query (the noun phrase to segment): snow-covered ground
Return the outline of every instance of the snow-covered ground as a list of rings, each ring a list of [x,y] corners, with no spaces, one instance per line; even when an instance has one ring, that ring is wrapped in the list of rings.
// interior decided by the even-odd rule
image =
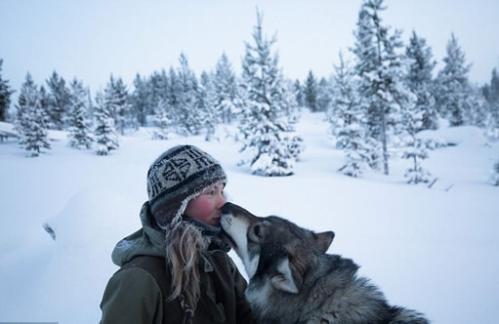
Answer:
[[[91,151],[80,151],[69,148],[63,132],[51,132],[53,150],[36,158],[28,158],[12,139],[0,144],[0,321],[57,321],[61,323],[96,323],[100,316],[99,303],[107,280],[116,269],[110,259],[111,250],[118,240],[139,227],[138,213],[142,202],[146,200],[146,172],[149,165],[162,151],[176,144],[187,143],[196,145],[209,152],[222,162],[229,176],[227,191],[232,201],[242,205],[259,215],[277,214],[288,218],[302,226],[317,230],[335,230],[336,236],[329,252],[351,257],[362,266],[360,272],[382,288],[391,303],[403,305],[422,311],[435,323],[496,323],[499,316],[499,217],[499,189],[486,183],[493,164],[499,157],[499,144],[487,145],[480,129],[472,127],[446,128],[425,135],[455,142],[457,146],[430,151],[430,158],[423,165],[440,179],[432,188],[404,184],[403,177],[408,162],[397,158],[391,160],[391,176],[369,173],[360,179],[353,179],[335,172],[342,165],[343,154],[335,149],[327,136],[327,127],[320,114],[306,113],[297,128],[304,138],[306,149],[292,177],[270,178],[250,175],[247,168],[238,167],[238,147],[230,138],[208,144],[200,137],[185,138],[177,137],[167,141],[150,141],[151,129],[142,129],[137,133],[121,138],[121,148],[106,157],[97,156]],[[52,240],[42,227],[46,222],[55,230],[56,240]]]

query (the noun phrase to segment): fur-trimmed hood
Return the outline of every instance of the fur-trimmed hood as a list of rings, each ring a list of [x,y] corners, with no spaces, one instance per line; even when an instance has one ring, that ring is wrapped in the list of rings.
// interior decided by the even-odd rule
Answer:
[[[132,259],[137,256],[146,256],[165,257],[166,245],[166,235],[165,231],[156,225],[151,212],[149,202],[145,202],[142,207],[140,213],[140,219],[142,224],[142,228],[126,237],[118,242],[112,252],[112,260],[115,265],[121,266]],[[227,252],[230,250],[230,246],[219,235],[221,228],[202,223],[182,215],[182,222],[187,222],[193,225],[202,232],[205,238],[209,240],[208,250],[217,249],[223,250]]]
[[[126,237],[117,243],[112,253],[112,260],[116,265],[121,266],[135,257],[140,255],[145,256],[149,256],[164,257],[165,253],[165,232],[155,225],[150,209],[149,203],[145,202],[142,207],[140,213],[140,219],[142,224],[142,228]]]

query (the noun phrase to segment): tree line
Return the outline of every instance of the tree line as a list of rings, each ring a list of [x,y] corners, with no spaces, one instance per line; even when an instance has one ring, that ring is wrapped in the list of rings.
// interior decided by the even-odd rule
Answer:
[[[341,52],[339,62],[330,77],[317,78],[311,70],[304,81],[284,78],[274,46],[277,41],[275,37],[269,39],[263,32],[262,14],[258,12],[251,41],[246,42],[241,75],[236,74],[226,55],[222,54],[213,71],[204,71],[198,76],[192,71],[185,53],[180,54],[178,66],[155,72],[148,76],[135,75],[132,90],[118,77],[112,75],[104,90],[92,96],[81,80],[75,79],[68,83],[55,70],[43,85],[37,86],[28,72],[21,87],[15,109],[9,114],[10,98],[13,91],[1,74],[2,63],[0,59],[0,121],[13,120],[20,136],[19,142],[33,157],[50,148],[47,133],[48,129],[67,130],[71,145],[76,148],[95,148],[96,154],[105,155],[119,146],[119,136],[143,126],[154,126],[154,138],[166,139],[173,133],[184,135],[203,135],[207,141],[214,140],[216,125],[237,123],[239,132],[237,139],[241,142],[242,164],[248,166],[252,173],[268,176],[290,175],[303,149],[302,139],[294,130],[303,106],[314,112],[324,112],[331,126],[331,134],[338,148],[345,152],[345,162],[339,171],[350,176],[361,176],[366,169],[375,169],[389,175],[390,148],[396,146],[403,148],[402,157],[412,162],[405,175],[409,183],[428,183],[434,179],[421,164],[435,144],[418,138],[419,132],[438,128],[444,118],[451,126],[474,125],[485,128],[492,137],[499,138],[499,82],[497,70],[493,69],[490,82],[480,86],[472,83],[468,76],[471,65],[466,62],[465,54],[454,34],[450,35],[441,71],[435,72],[436,62],[425,39],[413,30],[408,45],[402,42],[402,33],[384,24],[382,16],[386,7],[382,0],[365,0],[361,5],[354,33],[356,39],[349,50],[353,55],[352,61],[345,61]],[[495,184],[499,185],[499,162],[494,166]]]

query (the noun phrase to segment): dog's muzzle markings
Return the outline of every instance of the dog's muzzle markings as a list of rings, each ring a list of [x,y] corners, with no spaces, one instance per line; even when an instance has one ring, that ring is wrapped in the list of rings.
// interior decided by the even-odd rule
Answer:
[[[221,226],[244,265],[250,279],[246,292],[246,296],[252,308],[253,313],[260,323],[321,323],[348,324],[352,323],[429,324],[422,314],[412,310],[389,305],[381,291],[367,279],[357,275],[358,266],[351,260],[337,255],[326,254],[334,238],[334,232],[330,231],[318,233],[302,228],[287,220],[276,216],[258,217],[241,207],[227,202],[222,209]]]
[[[243,262],[247,273],[250,279],[254,276],[257,270],[259,259],[259,254],[254,250],[252,254],[248,248],[248,237],[246,234],[250,225],[249,219],[243,217],[238,214],[246,211],[244,209],[230,203],[226,203],[222,208],[221,225],[223,229],[231,241],[236,252]]]

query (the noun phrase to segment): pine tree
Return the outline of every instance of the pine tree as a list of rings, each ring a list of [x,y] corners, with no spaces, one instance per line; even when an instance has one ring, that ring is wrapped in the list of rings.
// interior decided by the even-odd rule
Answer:
[[[405,177],[409,184],[427,183],[431,181],[431,174],[421,167],[421,160],[428,159],[428,154],[425,145],[421,139],[417,138],[416,133],[422,128],[424,115],[424,111],[420,110],[418,106],[416,104],[404,107],[402,114],[402,121],[405,131],[408,136],[405,149],[403,153],[402,158],[410,160],[412,164],[406,172]]]
[[[224,53],[218,61],[216,67],[213,84],[214,84],[216,97],[215,110],[218,116],[218,119],[224,123],[229,123],[234,119],[237,112],[236,110],[235,103],[237,96],[237,86],[236,77],[231,65],[225,53]]]
[[[66,125],[65,121],[69,107],[70,103],[70,92],[66,84],[65,80],[54,71],[53,71],[52,75],[46,82],[49,90],[48,101],[48,111],[50,123],[50,127],[55,129],[62,130]]]
[[[288,120],[288,125],[290,125],[290,131],[294,131],[295,126],[298,122],[301,114],[300,107],[297,100],[298,94],[294,83],[290,80],[284,80],[284,92],[283,99],[285,103],[283,104],[284,109],[284,113]]]
[[[69,131],[69,145],[77,149],[84,148],[89,149],[93,140],[91,133],[91,126],[87,116],[88,108],[88,92],[84,87],[81,81],[74,79],[70,85],[71,96],[68,119]]]
[[[166,99],[160,97],[157,107],[155,108],[154,123],[156,127],[153,134],[153,139],[167,140],[171,131],[172,124],[171,111],[171,107]]]
[[[121,78],[115,79],[112,74],[104,92],[104,103],[107,107],[113,117],[116,129],[120,132],[121,135],[124,135],[126,128],[136,128],[135,117],[131,111],[131,107],[129,101],[128,91],[125,84]]]
[[[356,39],[353,51],[357,60],[355,70],[360,79],[359,94],[363,98],[362,105],[367,115],[368,136],[381,144],[384,174],[389,174],[388,157],[388,150],[389,134],[399,131],[395,127],[399,121],[401,108],[411,99],[402,81],[403,71],[402,57],[396,51],[403,46],[400,40],[400,32],[391,33],[389,28],[383,25],[380,14],[385,8],[382,0],[365,0],[362,4],[355,34]],[[377,160],[378,153],[373,151],[371,154],[373,163]]]
[[[289,80],[284,81],[283,97],[283,107],[284,117],[286,120],[287,130],[290,134],[294,134],[296,126],[300,119],[301,115],[300,107],[296,99],[297,95],[295,91],[294,84]],[[289,135],[284,137],[288,140],[288,145],[289,154],[294,161],[298,162],[303,151],[304,151],[305,147],[303,140],[299,135]]]
[[[488,100],[493,103],[499,104],[499,74],[495,68],[494,68],[492,72],[492,74],[490,84],[490,90]]]
[[[303,91],[304,97],[304,105],[308,108],[313,112],[317,112],[317,103],[318,87],[316,79],[312,71],[309,71],[304,87]]]
[[[168,90],[166,94],[166,98],[171,110],[171,116],[173,125],[177,128],[174,130],[180,134],[179,128],[182,123],[182,120],[184,117],[180,106],[181,104],[180,100],[182,96],[182,90],[180,82],[177,73],[173,67],[170,67],[168,75]]]
[[[217,96],[212,76],[207,73],[203,71],[200,78],[201,82],[198,93],[198,109],[200,113],[200,124],[204,125],[205,135],[205,141],[211,141],[215,136],[215,129],[218,122],[216,112]]]
[[[150,105],[150,109],[157,107],[161,98],[166,99],[168,93],[169,87],[169,79],[165,71],[163,69],[160,73],[155,70],[149,79],[146,92],[148,93],[148,104]],[[151,113],[152,111],[148,112]]]
[[[265,176],[281,176],[293,174],[293,165],[297,158],[294,154],[298,154],[293,145],[299,142],[298,136],[293,136],[290,127],[287,123],[287,119],[284,115],[286,110],[284,97],[285,93],[281,72],[278,66],[278,56],[272,53],[271,47],[276,38],[269,40],[263,35],[261,14],[257,11],[257,24],[254,29],[253,36],[254,44],[246,43],[246,50],[242,68],[243,90],[246,94],[246,100],[240,123],[240,129],[244,137],[244,143],[241,151],[246,153],[249,158],[245,162],[249,164],[253,173]]]
[[[435,100],[432,93],[433,87],[432,72],[436,64],[433,58],[431,48],[426,45],[426,40],[419,37],[414,30],[412,36],[406,49],[406,57],[410,60],[408,73],[406,79],[409,90],[416,95],[416,110],[423,112],[421,130],[428,129],[438,129],[438,114],[435,105]]]
[[[468,124],[483,128],[487,126],[487,122],[490,117],[490,108],[482,92],[478,86],[474,85],[469,85],[467,98],[465,98],[466,108],[463,113],[463,118]]]
[[[338,170],[347,176],[357,177],[361,176],[363,171],[369,167],[370,157],[370,151],[366,146],[364,126],[364,116],[360,108],[360,100],[357,95],[355,76],[353,72],[340,53],[340,65],[335,66],[333,99],[327,113],[328,118],[331,128],[332,135],[336,138],[336,147],[345,152],[345,164]]]
[[[40,104],[47,117],[47,125],[50,126],[51,122],[50,118],[51,100],[50,94],[48,93],[43,85],[41,85],[39,90],[39,94]]]
[[[316,107],[317,111],[324,112],[328,111],[330,104],[331,106],[332,96],[332,84],[324,78],[321,78],[317,87],[317,94]]]
[[[362,119],[361,112],[359,109],[360,104],[360,100],[357,95],[357,91],[353,72],[347,62],[344,61],[341,52],[339,56],[340,62],[339,66],[334,66],[335,72],[333,76],[335,85],[332,103],[327,112],[327,118],[329,122],[331,135],[336,139],[336,148],[342,149],[347,148],[350,138],[345,130],[350,124],[355,123],[359,124]]]
[[[20,136],[19,144],[29,153],[31,157],[36,157],[46,150],[50,149],[50,145],[48,140],[47,117],[41,106],[39,92],[30,74],[28,73],[22,86],[18,100],[16,124],[16,128]]]
[[[443,68],[439,73],[437,79],[438,89],[436,95],[437,102],[441,115],[448,118],[451,126],[459,126],[465,123],[464,117],[466,110],[470,109],[467,99],[470,92],[468,77],[468,73],[470,69],[470,65],[466,64],[465,59],[465,54],[459,45],[456,37],[452,34],[446,49],[446,55],[444,59],[445,64]]]
[[[488,110],[489,112],[489,116],[487,125],[488,131],[492,136],[490,137],[495,138],[496,136],[491,134],[497,134],[497,137],[499,137],[499,75],[495,67],[492,72],[491,80],[490,85],[486,85],[483,89],[483,94],[487,103]]]
[[[152,92],[148,82],[141,77],[140,74],[136,74],[133,82],[134,88],[133,92],[130,98],[132,111],[135,113],[137,121],[140,126],[146,126],[146,116],[152,112],[152,108],[151,99]]]
[[[180,91],[177,98],[178,100],[178,104],[176,108],[179,119],[179,133],[186,135],[198,135],[201,131],[202,127],[200,119],[200,113],[198,109],[197,97],[198,89],[198,82],[196,76],[189,66],[188,60],[186,55],[182,53],[179,58],[180,66],[177,73],[179,89]]]
[[[94,112],[95,120],[95,124],[94,135],[96,146],[96,153],[99,155],[108,155],[110,151],[117,149],[119,146],[118,139],[116,131],[114,124],[114,119],[112,115],[111,106],[106,103],[106,99],[103,94],[97,93],[95,100],[96,100],[96,106]]]
[[[7,119],[7,114],[10,104],[11,100],[10,97],[14,92],[15,91],[11,90],[7,80],[2,79],[2,67],[3,61],[4,60],[0,59],[0,121],[6,121]]]
[[[490,183],[494,186],[499,186],[499,162],[496,162],[493,167],[493,170],[490,179]]]
[[[299,80],[297,79],[294,84],[294,89],[296,96],[296,101],[298,106],[301,107],[305,106],[304,91],[304,90]]]

